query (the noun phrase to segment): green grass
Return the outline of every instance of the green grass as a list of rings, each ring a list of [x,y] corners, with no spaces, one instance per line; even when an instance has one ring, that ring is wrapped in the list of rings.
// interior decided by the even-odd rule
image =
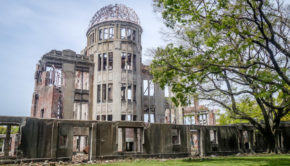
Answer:
[[[211,157],[200,159],[202,158],[186,159],[139,159],[133,160],[119,161],[111,163],[93,164],[89,165],[92,166],[98,165],[103,166],[290,166],[290,155],[261,155],[257,156],[253,156],[235,157],[232,156],[228,157]]]

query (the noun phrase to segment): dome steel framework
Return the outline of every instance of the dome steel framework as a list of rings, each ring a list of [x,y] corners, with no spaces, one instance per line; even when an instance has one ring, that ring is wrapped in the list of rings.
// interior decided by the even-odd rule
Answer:
[[[136,13],[133,9],[126,6],[122,4],[118,4],[112,5],[112,4],[102,8],[95,13],[89,24],[89,28],[90,28],[99,23],[107,21],[113,21],[117,20],[131,22],[140,25],[140,21]]]

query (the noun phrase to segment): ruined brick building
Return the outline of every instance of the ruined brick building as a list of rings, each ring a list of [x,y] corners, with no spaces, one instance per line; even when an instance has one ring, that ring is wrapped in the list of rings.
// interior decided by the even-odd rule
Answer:
[[[265,152],[267,145],[264,138],[253,126],[246,124],[240,124],[221,126],[215,126],[215,112],[198,103],[197,98],[193,97],[192,104],[186,107],[175,107],[169,99],[174,95],[167,86],[164,91],[157,85],[153,83],[148,66],[142,64],[141,28],[139,19],[133,10],[123,5],[109,5],[99,10],[92,19],[87,34],[87,45],[80,55],[71,50],[65,50],[61,51],[53,50],[42,56],[36,68],[35,77],[35,83],[31,111],[31,117],[12,117],[0,116],[0,128],[5,129],[4,133],[0,134],[0,164],[15,163],[37,161],[74,160],[75,156],[82,153],[85,161],[101,159],[109,159],[131,157],[184,157],[196,155],[202,156],[209,155],[222,155],[255,152]],[[279,129],[278,140],[278,147],[283,152],[290,152],[290,122],[283,122]],[[18,129],[12,133],[12,129]]]
[[[207,109],[198,110],[194,110],[189,107],[175,107],[159,86],[153,83],[148,66],[142,64],[142,48],[141,44],[142,28],[138,16],[132,9],[120,4],[106,6],[97,11],[91,20],[86,34],[87,38],[87,45],[80,54],[70,50],[65,50],[61,51],[53,50],[43,56],[37,65],[35,75],[35,86],[32,103],[31,112],[31,117],[85,120],[116,121],[122,120],[131,121],[138,121],[182,124],[189,121],[182,116],[194,116],[197,121],[186,124],[215,124],[215,118],[213,112]],[[198,105],[194,108],[205,108]],[[212,116],[204,116],[208,114]]]

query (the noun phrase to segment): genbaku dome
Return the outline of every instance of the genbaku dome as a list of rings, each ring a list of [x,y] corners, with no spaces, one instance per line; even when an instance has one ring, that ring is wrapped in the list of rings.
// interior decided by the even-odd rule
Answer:
[[[253,126],[246,124],[239,124],[220,126],[215,126],[215,116],[214,111],[199,103],[197,96],[190,99],[193,104],[185,106],[174,106],[170,100],[173,94],[167,86],[163,91],[158,84],[153,84],[149,66],[142,64],[142,28],[138,17],[134,10],[121,4],[106,6],[97,11],[91,20],[86,33],[87,41],[86,46],[80,53],[67,49],[61,51],[53,50],[43,55],[36,66],[35,79],[35,85],[32,100],[31,117],[14,117],[0,116],[0,126],[6,128],[6,132],[0,134],[0,140],[2,144],[0,148],[0,164],[9,164],[38,161],[91,161],[107,159],[150,157],[170,158],[177,157],[222,155],[259,152],[265,152],[267,145],[262,136]],[[283,123],[279,129],[279,147],[286,152],[290,150],[289,141],[290,123]],[[11,132],[16,128],[18,132]]]
[[[214,111],[210,110],[206,107],[198,104],[197,100],[193,98],[194,105],[183,107],[175,107],[170,100],[170,97],[174,95],[169,88],[162,90],[159,85],[152,82],[152,76],[149,70],[149,66],[142,64],[142,29],[139,18],[134,10],[122,4],[107,5],[96,12],[89,23],[88,29],[86,33],[87,40],[87,44],[80,54],[68,49],[61,51],[53,50],[42,56],[36,68],[35,77],[35,85],[32,102],[31,113],[31,117],[45,118],[110,121],[142,121],[154,123],[192,124],[215,125],[215,120]]]

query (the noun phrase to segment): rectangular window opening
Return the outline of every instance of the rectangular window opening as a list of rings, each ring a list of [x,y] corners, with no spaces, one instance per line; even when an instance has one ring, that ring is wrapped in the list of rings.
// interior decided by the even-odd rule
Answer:
[[[95,40],[94,36],[95,38],[95,34],[93,32],[89,37],[89,39],[90,45],[94,44]]]
[[[20,138],[20,134],[19,136],[20,130],[18,125],[1,124],[0,127],[0,157],[16,157],[18,149]]]
[[[137,55],[133,54],[133,70],[136,71],[136,56]]]
[[[118,149],[118,152],[141,152],[143,151],[144,137],[144,132],[143,128],[117,128],[117,134],[116,141]]]
[[[103,70],[107,70],[107,53],[103,53]]]
[[[126,29],[125,28],[121,28],[121,39],[126,39]]]
[[[154,84],[150,79],[149,81],[150,95],[150,96],[154,96]]]
[[[106,102],[107,97],[106,96],[106,84],[103,84],[102,87],[102,102]]]
[[[137,91],[136,85],[133,85],[133,101],[136,102],[136,89]]]
[[[144,114],[144,122],[150,123],[154,123],[155,121],[155,114],[153,113],[148,113],[148,109],[147,108],[147,113]]]
[[[128,101],[131,102],[132,98],[132,92],[131,85],[128,85],[128,86],[127,90],[128,88],[127,94],[128,92],[127,97]]]
[[[121,91],[121,100],[124,101],[125,101],[126,91],[126,89],[125,84],[122,84]]]
[[[132,63],[131,64],[132,60],[131,61],[132,56],[131,55],[133,54],[129,53],[128,52],[127,59],[127,63],[126,70],[132,70],[132,65],[131,67]]]
[[[132,34],[132,30],[131,29],[127,29],[127,39],[130,40],[131,40]]]
[[[101,85],[97,85],[97,103],[100,103],[101,99]]]
[[[143,80],[143,94],[144,96],[148,96],[148,91],[149,93],[148,88],[149,90],[148,84],[148,80]]]
[[[126,115],[121,115],[121,120],[124,121],[126,120]]]
[[[133,121],[137,121],[137,115],[133,115]]]
[[[98,54],[98,71],[101,71],[102,66],[101,68],[102,61],[102,57],[101,54]]]
[[[121,55],[121,69],[125,70],[123,69],[125,69],[126,57],[126,53],[122,52]]]
[[[41,109],[41,116],[39,117],[44,118],[44,109]]]
[[[136,38],[136,32],[137,31],[133,30],[133,39],[135,42]]]
[[[113,100],[113,85],[114,84],[110,83],[108,85],[108,102],[112,102]]]
[[[179,145],[180,143],[180,131],[177,129],[171,129],[172,140],[172,144],[175,145]]]
[[[115,28],[111,27],[109,29],[109,39],[113,39],[114,37],[114,29]]]
[[[103,40],[103,30],[101,28],[99,31],[99,40]]]
[[[125,129],[126,133],[126,150],[127,152],[131,152],[134,151],[134,138],[135,134],[134,132],[134,128],[127,128]]]
[[[112,115],[108,115],[108,121],[112,121]]]
[[[33,115],[35,118],[36,115],[38,106],[39,96],[37,93],[34,97],[34,106]]]
[[[110,29],[106,28],[104,30],[104,38],[106,41],[109,37],[109,30]]]
[[[217,132],[216,130],[210,130],[210,142],[212,151],[217,151],[218,149],[216,148],[218,148],[217,144],[218,146]]]

